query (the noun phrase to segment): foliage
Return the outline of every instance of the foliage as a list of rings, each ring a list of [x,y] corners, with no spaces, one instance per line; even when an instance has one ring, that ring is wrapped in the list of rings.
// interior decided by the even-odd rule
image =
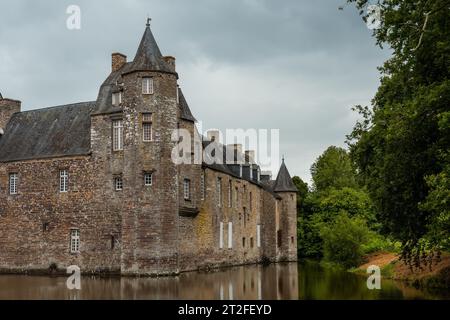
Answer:
[[[356,187],[355,172],[352,166],[350,158],[346,150],[333,146],[331,146],[320,156],[312,166],[311,169],[312,178],[314,183],[313,190],[319,192],[323,192],[330,188],[339,189],[345,187]]]
[[[323,225],[320,231],[320,235],[323,240],[323,251],[325,260],[339,264],[347,268],[355,267],[361,263],[363,255],[362,245],[368,242],[369,238],[371,232],[362,218],[358,217],[351,217],[347,214],[343,212],[338,214],[333,223]]]
[[[295,176],[291,179],[298,190],[297,203],[297,207],[300,211],[302,208],[302,206],[306,198],[309,191],[308,184],[303,181],[300,177],[296,176]]]
[[[358,173],[358,181],[362,181],[367,188],[376,208],[384,230],[402,242],[403,257],[406,261],[418,263],[431,251],[448,248],[449,217],[448,200],[448,156],[450,144],[450,137],[448,124],[450,100],[450,8],[448,0],[390,0],[379,2],[383,24],[379,29],[374,30],[374,35],[380,47],[387,44],[392,50],[393,54],[380,69],[382,76],[381,82],[372,104],[372,108],[355,106],[364,119],[357,123],[348,138],[352,159],[356,165]],[[368,4],[368,0],[348,0],[354,3],[364,16],[363,10]]]

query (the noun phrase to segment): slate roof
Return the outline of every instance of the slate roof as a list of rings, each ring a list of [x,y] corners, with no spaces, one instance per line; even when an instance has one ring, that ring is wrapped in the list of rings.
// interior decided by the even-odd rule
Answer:
[[[177,89],[179,90],[179,102],[180,114],[180,118],[188,121],[195,122],[196,122],[196,120],[192,113],[186,100],[181,89]]]
[[[165,60],[164,60],[160,50],[148,24],[145,31],[134,59],[132,63],[128,64],[123,68],[122,72],[123,74],[138,71],[154,71],[165,72],[175,74]]]
[[[296,192],[298,191],[295,185],[294,184],[283,159],[278,175],[273,186],[273,191],[278,192]]]
[[[85,102],[23,112],[14,114],[7,125],[4,135],[0,137],[0,162],[5,162],[55,157],[81,155],[86,155],[90,153],[90,115],[95,106],[95,102]]]

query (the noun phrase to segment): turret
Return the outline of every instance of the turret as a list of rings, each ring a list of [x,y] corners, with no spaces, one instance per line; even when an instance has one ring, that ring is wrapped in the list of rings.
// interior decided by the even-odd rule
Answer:
[[[297,261],[297,194],[298,190],[294,184],[283,159],[279,172],[273,187],[273,191],[277,193],[282,198],[281,203],[281,207],[279,228],[277,231],[277,239],[278,255],[280,260],[289,261]]]

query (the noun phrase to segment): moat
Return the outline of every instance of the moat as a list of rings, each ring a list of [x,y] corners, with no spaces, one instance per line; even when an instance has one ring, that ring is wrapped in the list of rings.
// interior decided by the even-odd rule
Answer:
[[[66,277],[53,277],[14,275],[0,275],[0,299],[141,299],[246,299],[253,300],[264,299],[400,299],[450,299],[448,293],[437,293],[426,290],[418,290],[402,282],[382,279],[382,290],[368,290],[365,277],[346,272],[325,268],[314,262],[301,262],[303,263],[276,264],[265,266],[257,265],[237,267],[206,273],[194,272],[184,273],[177,277],[155,278],[104,278],[83,276],[81,282],[81,291],[69,291],[66,286]]]

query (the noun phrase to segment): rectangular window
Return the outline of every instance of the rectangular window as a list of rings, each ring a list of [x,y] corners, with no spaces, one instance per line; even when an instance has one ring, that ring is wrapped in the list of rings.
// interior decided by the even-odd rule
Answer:
[[[114,121],[113,122],[113,150],[116,151],[123,150],[123,121],[121,120],[116,120]]]
[[[238,204],[239,198],[238,198],[239,196],[238,187],[235,187],[235,196],[234,200],[235,198],[234,205],[235,203],[235,208],[238,208]]]
[[[152,173],[145,173],[144,176],[144,182],[145,186],[152,186]]]
[[[229,180],[228,191],[228,207],[231,208],[232,208],[232,184],[231,180]]]
[[[60,173],[60,192],[63,193],[67,192],[68,190],[68,177],[69,179],[68,171],[66,170],[61,170]]]
[[[281,230],[278,230],[277,233],[277,243],[278,247],[281,247],[282,245],[282,234]]]
[[[143,114],[142,115],[142,119],[143,137],[143,141],[149,142],[147,141],[152,141],[152,114],[150,113],[145,113]]]
[[[219,233],[220,231],[219,238],[219,248],[222,249],[223,249],[224,245],[224,223],[222,222],[220,222]]]
[[[252,204],[253,199],[252,194],[252,192],[250,192],[249,195],[249,204],[250,212],[251,212],[253,207]]]
[[[142,77],[142,93],[145,94],[152,94],[154,93],[153,78],[148,77],[144,77],[143,79]]]
[[[254,240],[252,236],[250,239],[250,247],[253,248],[254,246]]]
[[[222,207],[222,180],[221,178],[217,178],[217,196],[218,206],[221,207]]]
[[[18,174],[16,173],[10,173],[9,176],[9,192],[12,196],[13,195],[17,194],[18,190]]]
[[[189,200],[191,199],[190,184],[190,180],[188,179],[184,179],[184,198],[185,200]]]
[[[242,245],[244,249],[246,244],[246,239],[244,236],[242,239]]]
[[[73,229],[71,230],[70,245],[70,252],[73,253],[79,253],[80,251],[80,231],[77,229]]]
[[[122,102],[122,92],[117,92],[112,94],[112,104],[115,106],[119,106]]]
[[[261,246],[261,225],[257,225],[257,247],[260,248]]]
[[[122,191],[123,189],[123,181],[122,177],[115,177],[114,180],[114,186],[116,191]]]
[[[231,222],[229,222],[228,227],[228,248],[231,249],[233,248],[233,223]]]
[[[205,188],[206,187],[205,182],[205,173],[206,172],[202,171],[201,176],[200,186],[201,190],[201,200],[204,200],[205,198],[206,191]]]

